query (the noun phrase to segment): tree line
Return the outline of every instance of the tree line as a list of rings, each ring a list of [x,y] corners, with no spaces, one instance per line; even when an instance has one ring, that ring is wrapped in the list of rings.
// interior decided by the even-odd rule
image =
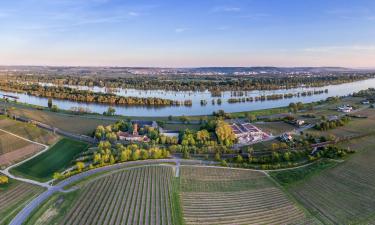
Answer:
[[[0,82],[0,89],[5,91],[18,92],[23,92],[34,96],[51,98],[56,99],[68,100],[80,102],[93,103],[113,104],[120,105],[135,105],[158,106],[176,106],[183,105],[190,106],[192,103],[188,100],[182,102],[168,99],[157,98],[155,97],[151,98],[129,97],[119,96],[114,94],[104,93],[99,93],[93,92],[86,90],[80,90],[73,88],[61,86],[45,86],[37,84],[26,84],[14,82],[6,82]]]
[[[50,74],[49,76],[45,76],[37,74],[29,75],[23,74],[9,75],[4,79],[9,80],[27,82],[41,82],[52,83],[56,85],[75,85],[92,87],[94,86],[112,88],[120,88],[146,90],[186,91],[210,91],[214,97],[220,97],[222,91],[241,91],[264,90],[287,89],[301,87],[319,87],[329,85],[345,83],[372,78],[375,76],[375,74],[369,73],[340,73],[336,72],[328,75],[324,73],[318,74],[314,74],[314,76],[291,75],[269,74],[264,74],[255,76],[245,75],[213,75],[209,76],[203,75],[179,75],[137,76],[133,75],[112,77],[94,76],[87,77],[71,75]]]

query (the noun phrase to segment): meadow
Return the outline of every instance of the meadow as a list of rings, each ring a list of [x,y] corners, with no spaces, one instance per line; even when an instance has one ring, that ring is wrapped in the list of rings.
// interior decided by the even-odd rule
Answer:
[[[88,144],[81,142],[65,138],[63,138],[49,149],[49,150],[26,162],[16,167],[11,169],[11,173],[25,177],[35,179],[41,181],[46,181],[52,178],[54,172],[58,172],[63,170],[67,168],[72,160],[80,153],[86,150],[89,146]]]

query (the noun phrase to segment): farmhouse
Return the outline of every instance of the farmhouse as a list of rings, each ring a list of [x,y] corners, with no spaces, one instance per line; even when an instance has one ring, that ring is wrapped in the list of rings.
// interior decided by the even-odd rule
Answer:
[[[140,135],[138,132],[138,125],[137,123],[133,123],[133,131],[132,133],[119,131],[117,134],[118,137],[120,141],[143,142],[148,142],[151,140],[145,135]]]
[[[289,133],[284,133],[284,134],[280,136],[280,138],[282,141],[289,142],[293,141],[293,138],[291,134]]]
[[[265,133],[261,130],[255,126],[249,123],[244,123],[240,124],[232,123],[231,127],[240,144],[249,144],[265,139],[269,137],[269,135]]]

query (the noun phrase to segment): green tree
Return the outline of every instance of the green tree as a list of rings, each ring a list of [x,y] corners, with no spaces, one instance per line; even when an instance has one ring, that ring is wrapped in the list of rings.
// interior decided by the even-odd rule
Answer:
[[[48,108],[50,108],[51,109],[53,105],[52,98],[48,98]]]
[[[76,168],[78,172],[80,172],[85,168],[85,164],[82,162],[76,162]]]

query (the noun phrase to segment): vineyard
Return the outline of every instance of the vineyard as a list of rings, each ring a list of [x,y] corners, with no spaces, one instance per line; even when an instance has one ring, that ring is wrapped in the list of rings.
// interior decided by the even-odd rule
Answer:
[[[0,129],[3,129],[7,131],[20,136],[29,140],[30,140],[48,145],[55,143],[58,138],[58,136],[52,133],[45,130],[39,128],[32,124],[29,124],[13,120],[8,119],[1,115],[0,120]]]
[[[374,153],[375,139],[374,135],[369,137],[356,140],[346,145],[351,148],[358,150],[357,154],[345,162],[331,169],[325,171],[300,184],[290,188],[290,192],[313,214],[320,218],[326,224],[375,224],[375,181],[374,177],[375,171],[375,151]]]
[[[28,202],[39,194],[44,190],[37,186],[32,185],[14,180],[10,180],[10,183],[4,187],[0,188],[0,225],[6,224],[15,216],[17,212],[21,210],[26,204]]]
[[[7,133],[0,131],[0,167],[3,167],[8,166],[16,162],[20,161],[28,156],[32,155],[41,150],[42,146],[30,143],[17,137]]]
[[[118,172],[93,181],[85,185],[82,189],[80,195],[61,222],[61,224],[155,224],[170,225],[175,224],[173,221],[173,213],[171,201],[172,185],[174,173],[172,167],[166,166],[145,166],[138,168],[134,168]]]
[[[300,209],[279,189],[274,184],[264,173],[232,169],[183,166],[181,170],[181,189],[182,205],[186,224],[198,225],[201,224],[213,224],[217,225],[224,224],[299,224],[313,223],[312,219],[307,219],[304,212]]]

